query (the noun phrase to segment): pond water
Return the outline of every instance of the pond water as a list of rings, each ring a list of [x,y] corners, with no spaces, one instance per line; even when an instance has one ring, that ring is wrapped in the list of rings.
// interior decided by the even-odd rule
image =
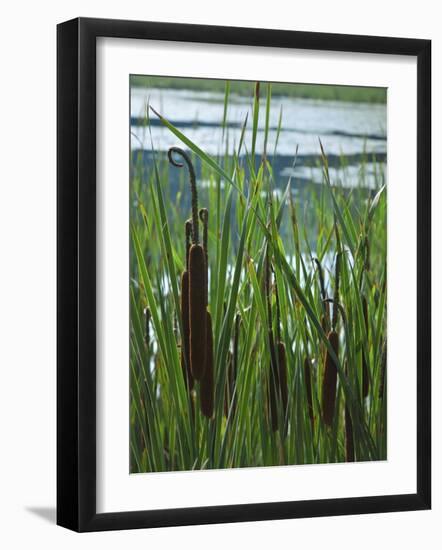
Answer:
[[[361,158],[366,157],[363,185],[369,188],[379,187],[379,170],[385,165],[387,149],[386,105],[315,100],[274,96],[272,100],[269,123],[270,128],[267,147],[267,156],[271,155],[274,172],[282,187],[291,175],[300,183],[307,180],[322,183],[322,169],[317,166],[320,152],[318,137],[320,138],[328,157],[332,182],[338,184],[351,187],[360,182]],[[151,146],[150,136],[144,124],[144,116],[148,102],[193,141],[211,155],[225,154],[225,137],[228,136],[229,154],[237,147],[245,118],[248,114],[245,142],[250,150],[252,124],[251,117],[252,109],[251,98],[230,95],[224,137],[222,125],[224,95],[210,92],[132,87],[131,93],[131,147],[133,152],[142,150],[148,163]],[[171,146],[177,144],[177,138],[151,114],[152,137],[156,150],[165,152]],[[256,146],[256,155],[262,155],[264,148],[264,131],[265,105],[263,100]],[[273,158],[279,118],[282,111],[282,126],[276,154]],[[294,170],[293,162],[297,148],[298,154]],[[342,156],[346,159],[343,167]]]

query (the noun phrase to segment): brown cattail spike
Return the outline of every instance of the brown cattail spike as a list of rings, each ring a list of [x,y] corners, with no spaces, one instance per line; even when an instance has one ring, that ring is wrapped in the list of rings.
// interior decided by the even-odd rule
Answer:
[[[200,392],[201,410],[202,414],[208,418],[213,417],[214,405],[214,372],[213,349],[213,339],[211,315],[207,311],[207,335],[206,358],[205,370],[200,385]]]
[[[206,332],[207,319],[206,310],[206,276],[205,255],[204,250],[200,244],[193,244],[190,249],[189,256],[189,326],[190,334],[190,360],[192,375],[197,380],[201,380],[204,373],[206,354],[207,337]]]
[[[332,425],[335,409],[337,378],[337,368],[334,359],[327,348],[325,359],[325,366],[322,390],[322,407],[323,419],[326,425],[330,426]],[[336,356],[338,358],[339,346],[339,337],[337,331],[331,331],[328,336],[328,341]]]

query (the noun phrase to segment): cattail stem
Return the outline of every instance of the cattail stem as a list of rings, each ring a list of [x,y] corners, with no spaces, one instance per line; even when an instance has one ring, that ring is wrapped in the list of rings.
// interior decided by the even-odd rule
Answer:
[[[203,208],[199,210],[199,215],[203,225],[203,248],[205,253],[206,273],[206,305],[208,305],[208,218],[209,214],[207,208]]]
[[[191,190],[192,218],[192,244],[199,244],[198,203],[198,198],[195,171],[191,160],[188,154],[182,149],[178,147],[171,147],[168,151],[168,157],[169,161],[173,166],[181,168],[184,164],[173,159],[173,154],[177,154],[183,158],[189,170],[189,178]]]
[[[189,268],[189,256],[191,243],[192,227],[192,221],[188,219],[185,223],[185,248],[186,268],[187,272]]]

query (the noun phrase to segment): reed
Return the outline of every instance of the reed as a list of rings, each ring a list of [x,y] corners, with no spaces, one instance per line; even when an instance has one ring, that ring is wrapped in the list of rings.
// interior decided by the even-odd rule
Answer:
[[[331,181],[322,186],[308,181],[301,188],[281,181],[273,155],[279,139],[284,139],[285,113],[274,113],[269,86],[261,84],[260,90],[251,87],[252,116],[238,124],[241,129],[240,142],[234,146],[228,121],[234,118],[227,89],[224,104],[224,153],[211,154],[161,116],[163,142],[178,139],[187,149],[172,148],[168,155],[155,150],[146,162],[146,154],[135,157],[131,175],[130,464],[131,472],[146,472],[374,460],[387,458],[386,371],[386,193],[382,191],[382,169],[376,167],[378,198],[373,202],[364,184],[365,172],[360,170],[360,186],[350,190]],[[263,126],[267,142],[265,159],[260,151]],[[363,354],[366,360],[368,384],[364,383]],[[367,235],[371,243],[369,265],[367,261]],[[277,119],[276,141],[270,129]],[[174,166],[184,167],[180,178]],[[332,360],[337,355],[342,372]],[[322,162],[327,179],[326,159]],[[385,342],[382,353],[375,352]]]

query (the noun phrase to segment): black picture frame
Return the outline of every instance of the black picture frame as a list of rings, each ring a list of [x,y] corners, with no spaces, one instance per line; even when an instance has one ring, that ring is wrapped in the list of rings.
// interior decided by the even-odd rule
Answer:
[[[431,40],[347,35],[182,24],[79,18],[57,25],[57,231],[57,524],[79,532],[184,525],[404,511],[429,509],[431,505],[431,111]],[[416,57],[417,61],[417,381],[417,493],[367,497],[217,506],[110,513],[96,513],[96,506],[96,204],[96,37],[108,37],[238,45],[296,48],[327,51],[390,54]]]

